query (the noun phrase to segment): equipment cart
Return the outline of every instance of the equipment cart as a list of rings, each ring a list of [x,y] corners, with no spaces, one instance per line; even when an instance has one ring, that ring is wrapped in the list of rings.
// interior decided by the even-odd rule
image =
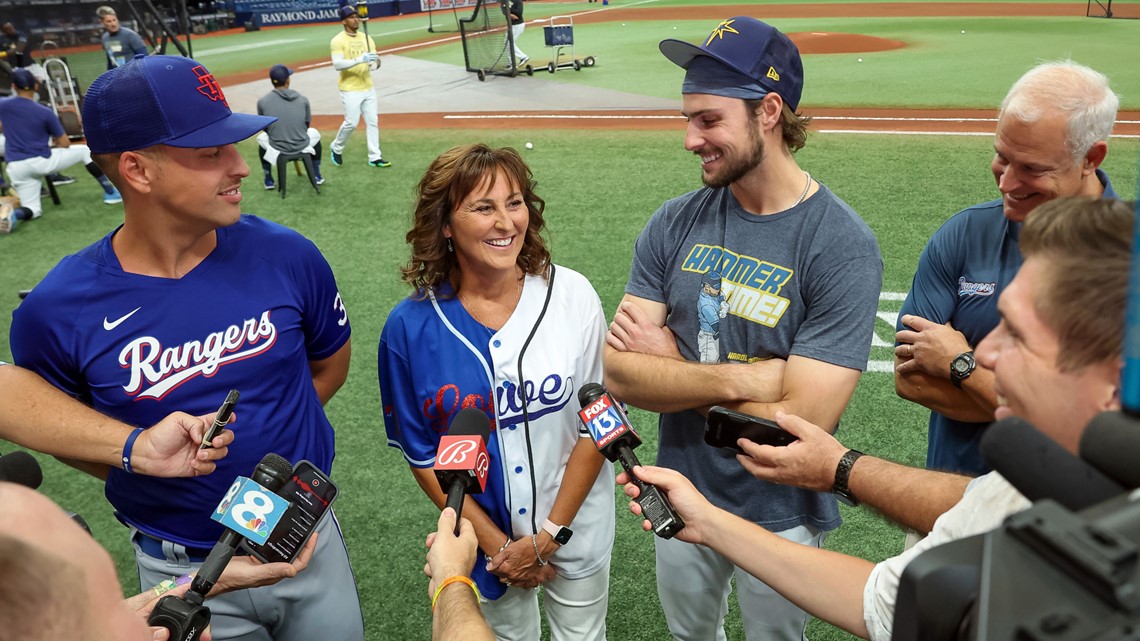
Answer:
[[[50,55],[58,53],[59,47],[54,41],[45,40],[41,45],[40,52],[41,56],[40,63],[48,78],[46,85],[48,102],[52,110],[60,120],[69,139],[74,140],[83,138],[83,131],[81,115],[82,103],[82,93],[79,89],[78,81],[71,74],[69,66],[64,58]]]
[[[572,68],[576,71],[580,70],[583,66],[588,67],[594,66],[595,60],[593,56],[587,56],[582,60],[576,59],[574,51],[573,22],[573,16],[551,16],[548,25],[544,26],[544,35],[545,45],[553,49],[553,60],[547,64],[547,70],[552,74],[559,68]],[[569,48],[569,59],[562,62],[563,50]]]

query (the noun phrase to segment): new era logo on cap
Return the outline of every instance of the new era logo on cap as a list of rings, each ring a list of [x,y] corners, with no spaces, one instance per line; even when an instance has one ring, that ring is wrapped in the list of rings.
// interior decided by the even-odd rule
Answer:
[[[715,27],[703,44],[697,45],[674,39],[663,40],[658,47],[666,57],[679,66],[688,69],[695,58],[704,57],[718,62],[729,70],[745,77],[742,81],[757,83],[765,90],[777,93],[793,111],[798,107],[803,85],[803,69],[799,51],[788,37],[770,25],[751,17],[738,16],[724,20]]]
[[[140,56],[122,66],[102,74],[90,85],[83,106],[83,122],[88,145],[93,153],[109,153],[137,150],[160,144],[176,147],[201,148],[232,144],[251,136],[274,122],[276,118],[232,113],[223,92],[214,75],[197,61],[179,56]]]

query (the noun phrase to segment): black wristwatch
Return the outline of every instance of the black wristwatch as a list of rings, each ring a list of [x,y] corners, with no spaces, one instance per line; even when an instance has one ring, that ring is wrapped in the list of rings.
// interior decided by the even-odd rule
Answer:
[[[859,501],[850,490],[848,487],[848,483],[850,472],[856,460],[865,454],[853,449],[849,449],[840,460],[837,467],[833,486],[831,492],[846,504],[854,507],[859,505]]]
[[[960,354],[951,361],[950,368],[950,380],[956,387],[961,388],[963,380],[969,378],[976,368],[976,363],[973,351],[968,351]]]
[[[560,545],[565,545],[571,539],[573,532],[570,528],[556,524],[548,519],[545,519],[542,529],[551,535],[554,541]]]

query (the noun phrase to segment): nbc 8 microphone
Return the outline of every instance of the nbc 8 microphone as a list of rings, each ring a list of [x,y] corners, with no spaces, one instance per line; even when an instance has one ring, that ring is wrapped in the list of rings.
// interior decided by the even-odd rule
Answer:
[[[486,414],[475,408],[468,407],[460,411],[452,421],[447,435],[442,437],[433,469],[442,489],[447,495],[446,507],[452,507],[456,513],[455,535],[458,536],[463,503],[466,495],[482,493],[485,488],[489,469],[489,456],[485,445],[490,431],[490,422]]]
[[[610,461],[619,461],[633,482],[640,490],[639,496],[633,500],[641,506],[643,516],[650,521],[653,530],[660,538],[670,539],[686,525],[683,520],[673,507],[666,494],[656,487],[637,478],[633,471],[633,467],[640,464],[633,451],[641,442],[624,411],[600,384],[588,383],[579,388],[578,397],[582,409],[578,413],[580,419],[589,431],[599,451]]]
[[[270,453],[265,456],[255,469],[251,480],[243,477],[237,478],[211,517],[228,527],[198,570],[189,591],[181,598],[168,595],[159,600],[148,618],[148,625],[163,627],[170,631],[170,638],[182,641],[197,641],[210,622],[211,611],[202,604],[233,556],[238,544],[246,537],[265,540],[280,520],[290,503],[273,493],[282,488],[292,475],[292,465],[280,455]],[[248,523],[258,523],[263,531],[249,530]],[[244,522],[235,517],[244,519],[248,514],[253,516]]]

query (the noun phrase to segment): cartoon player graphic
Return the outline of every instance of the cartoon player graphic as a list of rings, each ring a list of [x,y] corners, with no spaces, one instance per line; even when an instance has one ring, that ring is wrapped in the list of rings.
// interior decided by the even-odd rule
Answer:
[[[710,270],[705,273],[697,303],[699,323],[699,329],[697,337],[699,354],[701,363],[716,363],[720,361],[720,349],[719,345],[720,331],[720,320],[727,316],[728,304],[726,298],[721,290],[721,276],[719,272]]]

